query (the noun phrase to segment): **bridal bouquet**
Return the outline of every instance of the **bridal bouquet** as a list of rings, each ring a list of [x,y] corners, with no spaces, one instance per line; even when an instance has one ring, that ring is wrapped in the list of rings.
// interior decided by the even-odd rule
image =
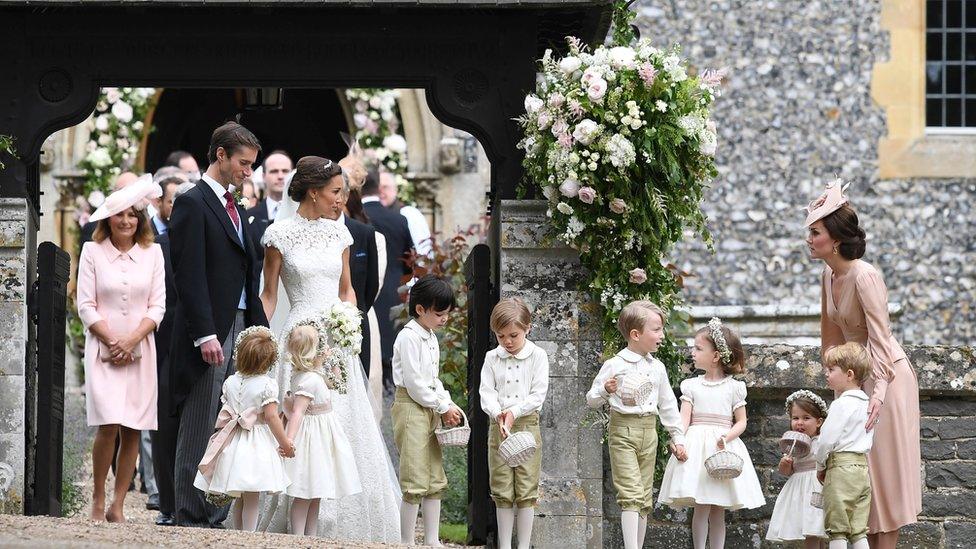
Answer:
[[[354,355],[360,354],[362,341],[361,324],[362,320],[361,312],[356,306],[343,302],[339,302],[323,317],[322,322],[327,331],[330,335],[333,345],[340,348],[344,351]]]
[[[638,299],[650,299],[669,309],[676,305],[681,272],[664,260],[674,243],[680,240],[688,227],[711,243],[700,206],[704,189],[717,174],[713,157],[717,147],[716,127],[709,114],[725,72],[706,70],[695,75],[681,56],[678,46],[658,50],[646,39],[636,40],[625,32],[611,46],[600,46],[591,51],[576,38],[568,37],[568,53],[560,59],[548,51],[541,60],[536,90],[525,97],[525,113],[517,120],[525,134],[518,146],[525,151],[524,165],[529,180],[548,200],[548,214],[557,237],[576,249],[589,274],[588,283],[605,309],[604,338],[612,342],[618,337],[612,320],[625,303]]]

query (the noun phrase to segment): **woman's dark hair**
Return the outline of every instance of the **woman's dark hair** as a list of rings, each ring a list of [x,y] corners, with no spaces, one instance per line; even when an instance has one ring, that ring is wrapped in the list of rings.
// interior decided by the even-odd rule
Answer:
[[[341,175],[341,169],[338,163],[322,157],[314,156],[305,156],[298,160],[296,170],[288,190],[289,197],[296,202],[301,202],[310,190],[316,189],[326,186],[332,178]]]
[[[841,256],[848,260],[860,259],[864,255],[866,248],[866,233],[859,225],[858,217],[854,209],[848,204],[844,204],[841,208],[823,218],[823,225],[832,239],[839,241],[838,252]]]
[[[229,157],[242,148],[246,147],[255,149],[257,152],[261,152],[261,146],[259,141],[255,135],[249,130],[236,122],[228,121],[214,130],[211,138],[207,156],[209,163],[214,164],[217,160],[217,148],[223,148]]]
[[[428,310],[441,311],[450,310],[456,307],[455,295],[452,286],[445,280],[435,275],[430,274],[422,277],[411,287],[409,295],[409,312],[411,317],[418,317],[417,306],[421,306]]]
[[[136,231],[133,237],[135,243],[144,248],[151,246],[156,241],[150,223],[150,221],[144,210],[140,211],[133,208],[129,208],[134,211],[138,219]],[[93,241],[100,243],[111,236],[110,218],[106,218],[98,221],[92,237]]]
[[[371,224],[368,216],[365,212],[363,206],[360,192],[355,189],[350,189],[347,196],[346,203],[346,209],[350,218],[351,218],[366,224]]]

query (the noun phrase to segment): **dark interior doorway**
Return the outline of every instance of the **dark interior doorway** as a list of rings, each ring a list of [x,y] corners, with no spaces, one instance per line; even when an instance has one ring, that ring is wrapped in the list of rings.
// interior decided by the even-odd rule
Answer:
[[[151,173],[162,166],[168,154],[175,150],[185,150],[192,154],[202,169],[207,167],[206,155],[211,134],[216,127],[241,113],[240,122],[255,133],[262,144],[263,154],[257,158],[259,163],[263,160],[263,155],[275,150],[284,150],[295,160],[307,155],[313,155],[336,159],[346,156],[347,148],[340,136],[340,132],[350,132],[337,91],[333,89],[284,89],[282,108],[274,110],[241,110],[234,89],[185,89],[167,88],[161,94],[152,118],[155,130],[148,136],[144,168]]]

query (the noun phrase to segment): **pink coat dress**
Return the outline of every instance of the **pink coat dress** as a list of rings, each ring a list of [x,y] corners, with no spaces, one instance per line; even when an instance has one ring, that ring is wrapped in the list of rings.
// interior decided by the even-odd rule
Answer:
[[[891,332],[888,310],[887,288],[880,274],[872,265],[856,259],[845,277],[836,304],[833,298],[831,268],[825,267],[822,282],[822,351],[854,340],[866,347],[871,359],[872,374],[863,386],[868,395],[880,398],[884,402],[875,431],[872,450],[868,453],[869,471],[872,488],[872,498],[868,524],[869,533],[890,532],[917,521],[917,517],[921,512],[921,473],[919,388],[916,375],[904,351]]]
[[[164,262],[160,246],[154,243],[148,247],[134,246],[126,253],[120,253],[107,237],[102,243],[86,242],[80,255],[77,291],[77,305],[79,316],[86,330],[86,341],[84,358],[87,422],[91,426],[116,424],[138,430],[155,430],[157,426],[157,383],[155,343],[152,332],[140,342],[141,357],[131,364],[116,366],[100,359],[98,339],[88,330],[95,323],[104,319],[112,332],[118,336],[128,335],[136,329],[144,318],[150,318],[158,327],[165,310]]]

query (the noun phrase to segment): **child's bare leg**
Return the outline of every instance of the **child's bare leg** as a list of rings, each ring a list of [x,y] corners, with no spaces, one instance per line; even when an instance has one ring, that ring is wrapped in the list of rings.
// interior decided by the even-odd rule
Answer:
[[[709,516],[709,541],[710,549],[724,549],[726,534],[726,526],[724,521],[725,517],[725,508],[717,505],[712,505]]]
[[[320,498],[310,500],[304,532],[306,536],[316,536],[317,534],[318,517],[320,506]]]
[[[240,497],[239,507],[242,507],[241,516],[242,530],[252,532],[256,530],[258,521],[258,492],[243,492]]]
[[[233,525],[234,529],[238,530],[242,530],[243,526],[242,517],[243,505],[243,501],[239,498],[234,502],[232,506],[233,518]]]
[[[297,535],[304,535],[310,500],[298,498],[293,498],[290,514],[291,524],[291,533]]]

